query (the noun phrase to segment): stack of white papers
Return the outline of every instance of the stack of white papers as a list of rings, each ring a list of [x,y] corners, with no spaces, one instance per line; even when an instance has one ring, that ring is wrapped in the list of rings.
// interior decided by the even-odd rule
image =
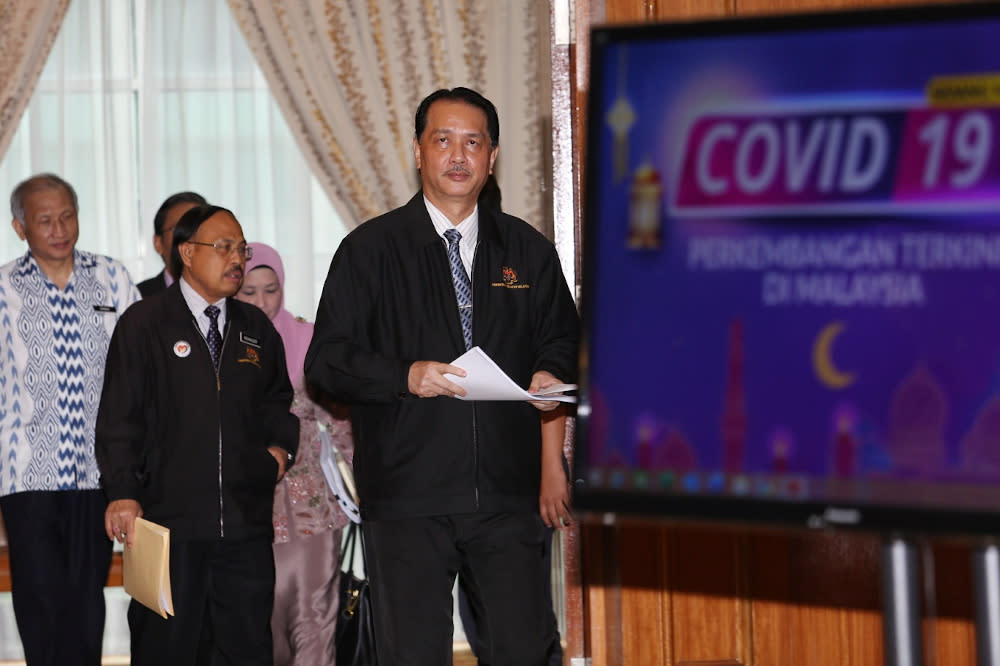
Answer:
[[[444,374],[448,379],[464,388],[468,394],[458,399],[477,401],[556,401],[574,403],[578,400],[575,395],[566,395],[566,393],[577,389],[577,384],[560,384],[554,385],[534,394],[528,392],[517,385],[480,347],[476,346],[450,363],[467,371],[467,377],[460,377],[450,374]]]

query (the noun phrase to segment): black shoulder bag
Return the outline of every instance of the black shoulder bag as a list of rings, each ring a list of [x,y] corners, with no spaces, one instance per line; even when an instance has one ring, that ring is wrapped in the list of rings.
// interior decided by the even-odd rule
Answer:
[[[349,526],[340,555],[341,576],[339,590],[340,597],[335,637],[336,647],[336,663],[340,666],[377,666],[373,616],[371,605],[369,585],[363,563],[360,577],[354,572],[355,544],[361,540],[360,525],[352,522]]]

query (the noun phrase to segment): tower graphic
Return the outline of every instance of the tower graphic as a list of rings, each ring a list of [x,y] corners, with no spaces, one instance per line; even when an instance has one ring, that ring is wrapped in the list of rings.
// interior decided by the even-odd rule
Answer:
[[[744,376],[743,324],[741,319],[735,317],[730,323],[725,386],[721,424],[721,431],[723,451],[723,468],[726,473],[736,473],[744,471],[744,452],[747,424]]]

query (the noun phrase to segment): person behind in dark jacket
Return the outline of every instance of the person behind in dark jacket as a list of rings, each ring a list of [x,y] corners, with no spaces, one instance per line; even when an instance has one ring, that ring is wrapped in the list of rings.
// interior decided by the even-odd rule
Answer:
[[[293,393],[286,367],[282,341],[268,317],[258,308],[231,298],[240,286],[249,251],[239,223],[229,210],[204,204],[186,212],[174,230],[173,265],[181,278],[169,288],[137,303],[117,324],[110,344],[96,430],[96,450],[102,485],[109,501],[104,523],[108,537],[132,544],[136,516],[142,516],[171,529],[170,576],[175,616],[166,620],[133,600],[128,611],[133,666],[199,664],[252,666],[273,663],[270,625],[274,588],[272,503],[275,486],[292,462],[297,449],[299,423],[290,410]]]
[[[478,657],[492,666],[545,664],[556,640],[556,627],[545,595],[544,542],[548,535],[539,514],[541,451],[540,410],[555,409],[556,403],[457,400],[466,392],[446,376],[467,374],[450,362],[477,345],[517,383],[532,392],[576,377],[578,317],[553,244],[527,223],[476,201],[498,157],[499,121],[494,104],[473,90],[459,88],[435,91],[422,101],[416,113],[413,148],[423,187],[409,203],[359,226],[343,240],[330,265],[306,362],[307,379],[336,400],[351,404],[356,447],[354,466],[361,507],[366,566],[371,583],[378,657],[381,664],[443,664],[452,661],[452,587],[457,574],[479,621]]]
[[[161,204],[154,217],[154,235],[153,240],[155,251],[162,257],[164,264],[164,269],[157,275],[140,282],[137,286],[143,298],[147,297],[170,286],[177,277],[171,272],[171,258],[173,243],[173,233],[179,220],[188,210],[196,205],[203,205],[207,203],[204,197],[195,192],[185,191],[170,196]]]

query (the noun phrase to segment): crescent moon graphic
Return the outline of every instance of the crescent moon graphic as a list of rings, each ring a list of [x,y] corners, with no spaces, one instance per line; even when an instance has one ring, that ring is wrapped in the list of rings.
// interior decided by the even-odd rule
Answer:
[[[856,378],[856,374],[852,372],[843,372],[836,367],[832,358],[832,347],[834,342],[845,327],[843,322],[837,321],[826,325],[820,332],[814,344],[812,352],[812,359],[815,372],[820,382],[827,387],[836,390],[841,390],[853,384]]]

